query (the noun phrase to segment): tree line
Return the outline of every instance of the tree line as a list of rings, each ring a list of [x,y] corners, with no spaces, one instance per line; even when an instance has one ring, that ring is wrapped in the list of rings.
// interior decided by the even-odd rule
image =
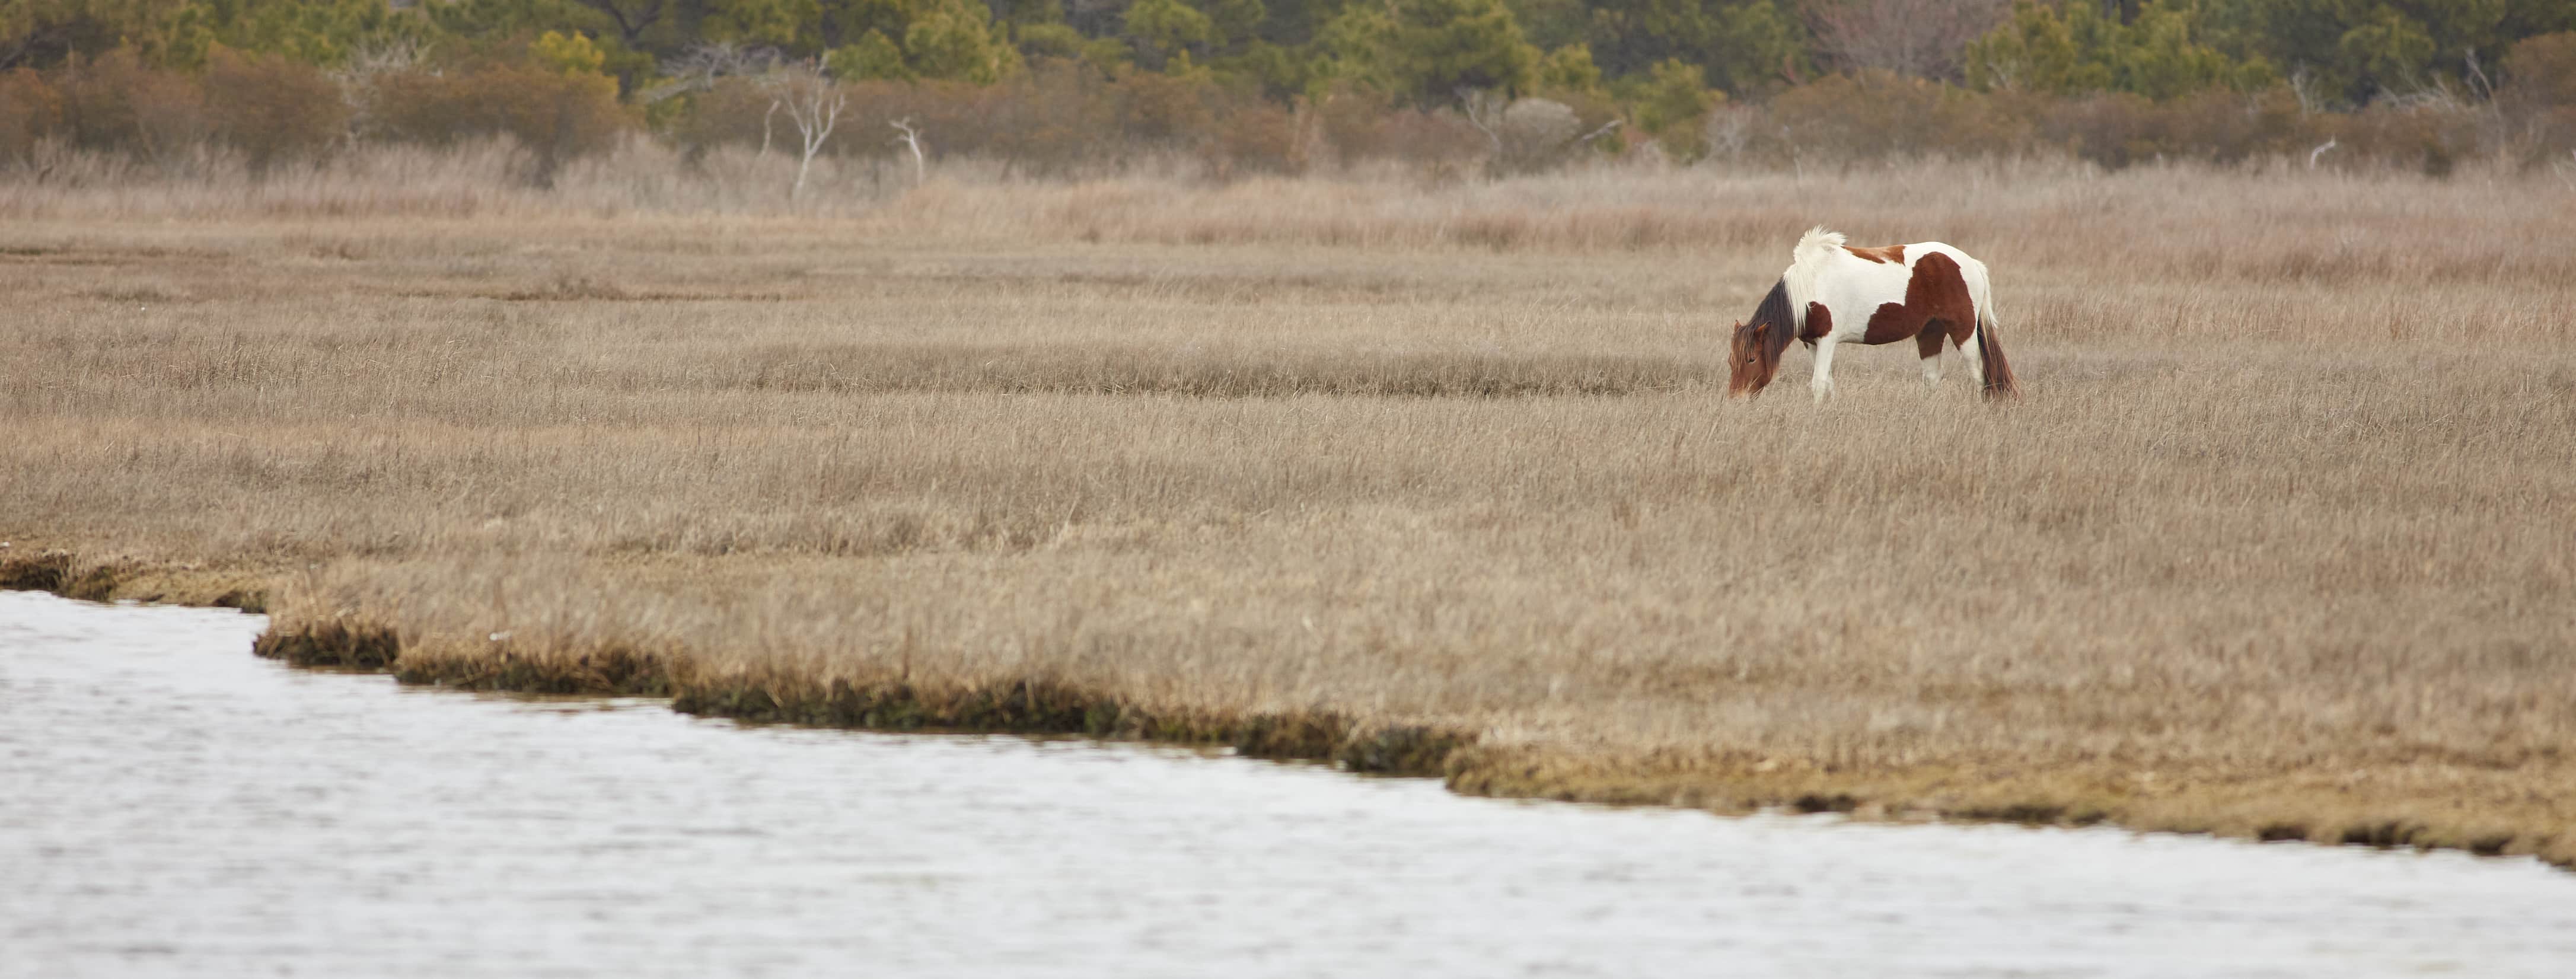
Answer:
[[[1536,169],[1589,152],[1655,151],[1680,160],[1749,153],[1797,163],[1807,155],[2065,149],[2108,163],[2173,154],[2221,157],[2333,147],[2437,168],[2465,153],[2506,148],[2538,160],[2574,139],[2575,0],[668,0],[0,0],[0,152],[21,159],[46,144],[161,157],[195,144],[227,146],[257,168],[363,138],[438,143],[504,133],[531,151],[533,178],[640,127],[697,147],[774,144],[802,94],[826,85],[837,107],[797,140],[799,153],[889,153],[887,132],[901,121],[911,154],[979,153],[1049,170],[1147,147],[1200,153],[1218,170],[1293,169],[1327,158],[1477,159],[1497,169]]]

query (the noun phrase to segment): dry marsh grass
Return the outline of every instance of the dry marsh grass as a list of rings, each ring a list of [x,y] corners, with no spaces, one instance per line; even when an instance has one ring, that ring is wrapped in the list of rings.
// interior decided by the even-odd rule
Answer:
[[[1468,792],[2015,819],[2576,856],[2576,381],[2575,197],[2554,183],[2000,166],[1822,177],[1586,174],[1431,189],[1384,181],[936,186],[845,216],[639,211],[424,220],[409,212],[318,217],[196,203],[161,216],[59,200],[0,230],[0,278],[16,310],[0,329],[0,537],[82,557],[12,574],[17,585],[268,605],[275,653],[466,685],[672,693],[686,709],[822,723],[971,726],[1213,740],[1391,770],[1439,770]],[[2026,398],[1998,409],[1975,403],[1954,354],[1942,389],[1923,391],[1908,351],[1866,350],[1840,364],[1843,399],[1819,410],[1794,383],[1749,404],[1723,399],[1718,330],[1751,307],[1802,226],[1824,220],[1869,241],[1948,239],[1990,262]]]

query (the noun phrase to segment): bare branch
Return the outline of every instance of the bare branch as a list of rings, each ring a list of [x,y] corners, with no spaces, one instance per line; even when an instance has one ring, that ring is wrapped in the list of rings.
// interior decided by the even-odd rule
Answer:
[[[1504,151],[1503,141],[1499,133],[1502,118],[1511,100],[1497,91],[1462,87],[1457,90],[1461,102],[1462,110],[1469,123],[1488,138],[1493,155],[1499,157]]]
[[[2491,81],[2483,71],[2479,63],[2475,47],[2466,49],[2465,60],[2469,79],[2476,84],[2473,93],[2485,101],[2492,102],[2495,96],[2495,91]]]
[[[699,45],[667,64],[671,78],[639,93],[638,100],[647,105],[677,96],[711,89],[717,79],[724,77],[762,74],[777,69],[782,59],[775,49],[763,47],[743,47],[726,42]]]

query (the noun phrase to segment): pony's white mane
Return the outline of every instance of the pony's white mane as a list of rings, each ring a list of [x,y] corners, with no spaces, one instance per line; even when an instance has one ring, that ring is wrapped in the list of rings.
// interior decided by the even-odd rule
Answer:
[[[1827,256],[1831,250],[1846,247],[1847,239],[1844,234],[1827,230],[1819,224],[1805,232],[1793,250],[1793,264],[1805,265]]]
[[[1816,279],[1825,261],[1833,251],[1845,247],[1848,239],[1842,233],[1829,231],[1820,225],[1806,231],[1793,249],[1793,262],[1783,275],[1794,314],[1799,321],[1798,326],[1803,331],[1806,310],[1814,295]]]

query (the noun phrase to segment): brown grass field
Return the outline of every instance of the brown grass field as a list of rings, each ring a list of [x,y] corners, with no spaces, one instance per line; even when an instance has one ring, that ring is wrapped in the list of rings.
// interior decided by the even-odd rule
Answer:
[[[1049,185],[962,179],[800,214],[575,173],[555,195],[479,188],[452,176],[69,190],[0,185],[0,580],[88,595],[266,605],[269,653],[481,688],[674,694],[681,708],[761,720],[1163,736],[1447,777],[1460,791],[1712,807],[1850,810],[1865,818],[1992,818],[2576,856],[2576,189],[2544,176],[2403,177],[1994,163],[1821,174],[1607,171],[1486,183],[1375,176],[1208,184],[1144,177]],[[1980,404],[1954,352],[1939,390],[1923,389],[1908,344],[1846,352],[1836,403],[1809,404],[1802,351],[1762,399],[1725,399],[1721,333],[1777,276],[1799,229],[1821,221],[1865,244],[1944,239],[1989,263],[2024,399]]]

